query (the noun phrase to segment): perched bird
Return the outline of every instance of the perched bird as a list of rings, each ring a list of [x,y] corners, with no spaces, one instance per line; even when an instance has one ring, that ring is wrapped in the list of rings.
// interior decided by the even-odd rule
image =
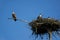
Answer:
[[[16,16],[15,12],[12,12],[12,17],[14,21],[18,20],[16,18]]]

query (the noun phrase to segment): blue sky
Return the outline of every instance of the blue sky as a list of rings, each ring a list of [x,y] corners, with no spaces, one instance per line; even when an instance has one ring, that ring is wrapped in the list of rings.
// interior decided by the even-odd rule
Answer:
[[[13,9],[15,11],[17,18],[24,19],[24,20],[28,20],[29,22],[37,18],[37,17],[41,12],[43,16],[44,17],[48,17],[48,16],[56,19],[60,19],[60,0],[0,0],[0,40],[33,40],[34,38],[35,37],[31,35],[32,31],[28,28],[31,27],[27,24],[23,22],[19,21],[15,22],[12,20],[8,20],[9,17],[11,17],[12,11]],[[57,39],[53,37],[53,40],[60,40],[60,38],[57,36],[56,35]],[[43,39],[46,40],[46,38]],[[46,36],[45,35],[45,37],[46,37]]]

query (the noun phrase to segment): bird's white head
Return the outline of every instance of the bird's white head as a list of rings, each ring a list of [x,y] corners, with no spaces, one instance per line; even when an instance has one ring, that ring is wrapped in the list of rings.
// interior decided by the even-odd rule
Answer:
[[[13,14],[15,14],[14,10],[12,13]]]

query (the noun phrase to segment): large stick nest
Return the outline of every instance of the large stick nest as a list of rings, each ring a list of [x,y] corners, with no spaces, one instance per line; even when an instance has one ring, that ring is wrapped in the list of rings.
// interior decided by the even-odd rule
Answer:
[[[32,29],[33,34],[37,35],[41,35],[42,34],[43,35],[47,33],[49,33],[49,30],[51,32],[60,31],[60,21],[56,20],[57,19],[47,18],[43,18],[39,16],[38,16],[36,20],[34,20],[28,24],[31,26],[31,31]]]

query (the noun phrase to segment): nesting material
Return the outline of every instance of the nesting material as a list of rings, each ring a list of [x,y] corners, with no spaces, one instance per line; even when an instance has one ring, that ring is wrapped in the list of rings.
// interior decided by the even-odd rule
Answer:
[[[39,16],[38,16],[36,20],[34,20],[31,22],[29,24],[33,33],[34,34],[38,36],[38,35],[42,35],[49,34],[51,31],[51,33],[54,32],[60,31],[60,21],[57,20],[52,18],[43,18]]]

